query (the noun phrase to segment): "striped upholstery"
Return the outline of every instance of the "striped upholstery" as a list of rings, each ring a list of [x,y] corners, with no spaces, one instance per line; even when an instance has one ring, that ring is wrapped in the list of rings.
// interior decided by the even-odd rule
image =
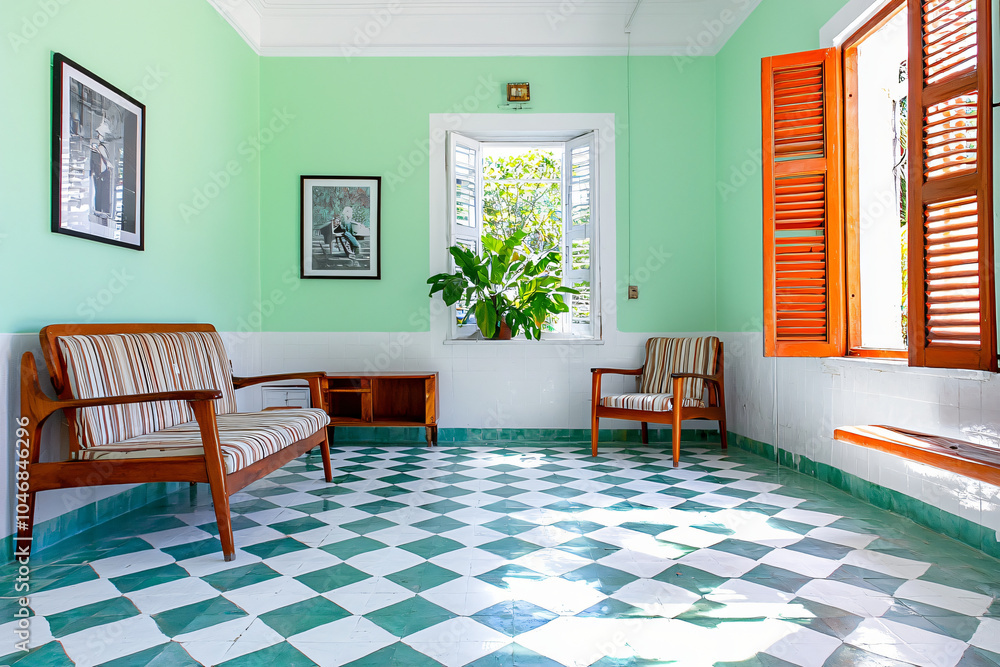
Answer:
[[[329,418],[323,410],[310,408],[218,415],[217,422],[222,452],[227,473],[232,473],[319,431],[329,423]],[[79,451],[73,457],[78,460],[133,459],[160,457],[202,455],[204,451],[197,422],[190,421],[157,432],[131,438],[122,442],[93,446]]]
[[[639,392],[643,394],[669,394],[673,392],[671,373],[694,373],[714,376],[719,339],[713,336],[699,338],[651,338],[646,343],[646,359],[640,381]],[[704,394],[704,380],[688,378],[683,381],[684,390],[682,406],[687,406],[687,399],[702,401]]]
[[[220,336],[215,332],[153,333],[63,336],[58,339],[60,352],[65,360],[69,387],[74,398],[89,398],[196,389],[220,389],[223,395],[216,402],[216,414],[224,415],[236,412],[237,406],[230,365]],[[188,404],[182,401],[163,402],[95,407],[77,410],[81,446],[85,448],[121,442],[192,421],[195,417]]]
[[[635,410],[671,412],[672,408],[673,398],[671,394],[657,393],[632,393],[626,394],[605,396],[601,398],[601,405],[605,407]],[[682,402],[682,407],[705,407],[704,400],[684,398]]]

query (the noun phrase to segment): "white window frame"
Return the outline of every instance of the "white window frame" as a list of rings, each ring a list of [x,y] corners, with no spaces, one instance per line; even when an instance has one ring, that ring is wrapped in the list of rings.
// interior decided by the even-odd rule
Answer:
[[[559,184],[562,202],[561,219],[563,223],[563,269],[564,285],[570,285],[570,280],[585,278],[591,285],[592,294],[595,281],[593,267],[599,266],[599,244],[596,235],[600,225],[596,197],[596,131],[588,131],[575,138],[559,141],[521,137],[507,141],[492,140],[483,141],[455,131],[448,133],[448,156],[449,211],[451,222],[450,246],[458,244],[482,252],[482,241],[485,191],[487,183],[500,181],[484,177],[485,156],[492,147],[560,150],[563,156],[559,179],[519,179],[501,181],[512,184],[527,183]],[[573,194],[572,189],[572,152],[582,147],[590,148],[590,178],[586,185],[592,195],[589,203],[591,223],[583,227],[574,227],[572,223]],[[457,171],[456,150],[462,147],[473,154],[474,180],[472,225],[460,224],[458,220]],[[573,295],[564,295],[564,300],[570,307],[570,312],[562,314],[561,331],[544,333],[548,338],[595,338],[595,319],[592,311],[589,324],[573,325],[572,318]],[[572,244],[574,240],[590,237],[590,269],[572,270]],[[460,324],[461,313],[456,305],[452,308],[455,312],[454,338],[474,336],[478,328],[473,324]]]
[[[484,143],[498,142],[509,143],[518,141],[538,145],[548,142],[565,143],[593,131],[592,218],[595,222],[591,236],[591,331],[590,335],[544,334],[541,343],[568,344],[602,344],[604,331],[616,328],[615,241],[615,114],[474,114],[463,116],[455,114],[431,114],[429,155],[430,173],[430,274],[453,271],[453,263],[447,249],[451,244],[455,194],[449,171],[453,132]],[[467,332],[458,332],[452,308],[446,308],[439,298],[431,301],[431,331],[447,343],[479,343],[483,344],[540,343],[526,340],[496,341],[470,339]]]

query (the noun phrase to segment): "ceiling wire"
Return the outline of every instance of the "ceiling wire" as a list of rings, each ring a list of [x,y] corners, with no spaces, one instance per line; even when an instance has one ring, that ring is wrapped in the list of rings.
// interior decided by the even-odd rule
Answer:
[[[637,0],[624,29],[627,36],[626,71],[627,102],[626,107],[626,129],[628,133],[627,141],[628,153],[628,177],[627,188],[628,208],[627,261],[627,269],[629,276],[629,282],[631,282],[632,252],[631,222],[632,206],[631,186],[632,172],[631,91],[631,76],[630,67],[631,45],[631,25],[643,0]]]
[[[632,253],[632,239],[631,235],[632,225],[632,197],[631,192],[632,170],[632,153],[631,100],[630,44],[631,35],[627,31],[626,73],[626,124],[628,156],[627,160],[628,168],[627,190],[628,210],[627,258],[627,270],[629,283],[631,283]]]
[[[639,8],[642,3],[642,0],[637,0],[637,1],[625,26],[625,32],[630,34],[630,27],[635,16]]]

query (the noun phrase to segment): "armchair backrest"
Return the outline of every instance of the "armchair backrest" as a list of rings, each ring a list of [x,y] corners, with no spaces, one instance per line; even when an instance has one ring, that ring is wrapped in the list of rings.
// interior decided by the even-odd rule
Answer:
[[[672,393],[671,374],[676,373],[694,373],[708,375],[714,375],[716,371],[716,363],[720,341],[716,336],[695,338],[650,338],[646,344],[646,355],[639,389],[640,393]],[[683,381],[684,393],[681,399],[702,399],[704,394],[704,381],[696,378],[688,378]]]
[[[90,398],[197,389],[219,389],[223,395],[215,404],[217,415],[237,412],[237,404],[230,365],[221,338],[214,328],[202,326],[197,331],[157,330],[158,325],[148,325],[149,331],[136,331],[141,325],[119,325],[128,332],[108,333],[108,325],[101,325],[101,333],[86,332],[86,325],[66,329],[62,336],[43,330],[42,341],[50,340],[53,348],[45,350],[54,384],[63,398]],[[162,401],[78,409],[74,423],[79,446],[86,447],[117,442],[193,420],[195,416],[185,401]],[[181,328],[174,325],[165,328]]]

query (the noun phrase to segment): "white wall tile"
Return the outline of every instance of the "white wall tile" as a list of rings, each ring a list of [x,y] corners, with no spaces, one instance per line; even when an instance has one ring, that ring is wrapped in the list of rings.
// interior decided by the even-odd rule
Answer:
[[[872,482],[909,495],[963,517],[1000,529],[1000,496],[994,486],[992,493],[982,489],[979,483],[962,476],[911,463],[900,458],[832,440],[836,427],[865,424],[888,424],[960,439],[990,440],[988,433],[1000,433],[1000,376],[984,372],[912,368],[897,362],[850,359],[764,358],[761,332],[721,334],[727,348],[727,381],[730,430],[837,467]]]

